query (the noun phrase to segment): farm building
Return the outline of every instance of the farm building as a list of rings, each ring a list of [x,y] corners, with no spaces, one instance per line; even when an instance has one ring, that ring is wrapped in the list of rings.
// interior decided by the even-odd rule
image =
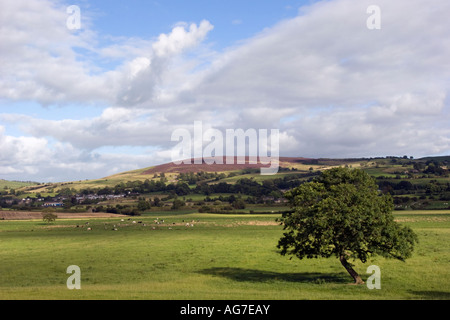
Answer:
[[[42,205],[44,207],[62,207],[63,205],[63,203],[61,202],[47,202]]]

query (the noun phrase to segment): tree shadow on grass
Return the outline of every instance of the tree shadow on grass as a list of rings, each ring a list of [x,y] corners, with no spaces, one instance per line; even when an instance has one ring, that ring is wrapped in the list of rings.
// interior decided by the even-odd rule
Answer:
[[[421,299],[434,300],[450,300],[450,292],[438,291],[410,291],[415,295],[421,296],[420,297]]]
[[[245,282],[243,281],[256,282],[262,282],[281,281],[305,283],[315,283],[319,284],[324,283],[349,283],[349,277],[343,273],[299,273],[282,273],[269,271],[250,269],[227,267],[218,267],[214,268],[211,268],[200,270],[199,273],[216,276],[224,277],[236,281]]]

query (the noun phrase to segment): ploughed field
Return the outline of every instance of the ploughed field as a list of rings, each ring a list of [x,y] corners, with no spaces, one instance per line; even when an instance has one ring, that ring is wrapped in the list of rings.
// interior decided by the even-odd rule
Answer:
[[[403,262],[376,257],[364,264],[356,261],[355,268],[365,280],[372,275],[366,272],[368,265],[378,265],[381,271],[381,289],[370,289],[365,285],[357,286],[349,285],[352,280],[336,258],[300,260],[280,255],[276,246],[283,232],[282,227],[275,221],[279,214],[244,214],[240,215],[154,212],[135,217],[121,216],[60,216],[51,224],[40,219],[16,220],[8,219],[0,220],[0,299],[148,299],[155,300],[184,299],[261,299],[273,300],[328,299],[450,299],[450,210],[430,211],[397,211],[393,214],[399,222],[411,226],[419,237],[419,242],[411,258]],[[71,275],[65,271],[73,264],[80,268],[80,289],[68,289],[67,280]]]

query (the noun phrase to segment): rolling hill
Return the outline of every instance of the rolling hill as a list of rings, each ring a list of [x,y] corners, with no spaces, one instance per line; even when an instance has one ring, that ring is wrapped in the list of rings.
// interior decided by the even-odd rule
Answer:
[[[149,167],[114,174],[103,178],[97,179],[50,183],[30,184],[23,186],[20,190],[26,193],[53,193],[63,188],[74,188],[76,191],[84,188],[94,188],[113,187],[119,183],[131,181],[159,180],[162,174],[166,178],[168,182],[175,182],[180,173],[196,172],[209,172],[226,173],[235,172],[235,177],[240,175],[251,176],[261,179],[259,172],[260,167],[267,167],[270,165],[254,164],[249,164],[247,159],[245,164],[239,164],[236,158],[232,164],[227,164],[224,158],[224,164],[208,164],[203,161],[201,164],[195,164],[193,159],[191,164],[175,164],[171,162]],[[279,157],[279,172],[275,175],[264,176],[264,179],[270,179],[285,174],[286,169],[293,170],[300,172],[307,172],[311,170],[323,170],[335,166],[348,165],[354,167],[359,167],[361,161],[367,162],[370,160],[356,159],[315,159],[299,157]]]
[[[217,197],[221,201],[230,197],[234,199],[244,197],[249,204],[265,203],[268,198],[278,202],[285,191],[311,179],[321,171],[338,166],[362,169],[375,178],[381,192],[391,194],[397,210],[414,209],[443,209],[450,208],[450,175],[449,166],[450,162],[448,157],[439,157],[416,159],[405,157],[331,159],[316,159],[297,157],[280,157],[278,173],[273,175],[261,175],[261,164],[240,163],[226,164],[208,164],[204,162],[197,164],[179,164],[169,163],[115,174],[100,179],[28,185],[12,190],[7,188],[0,191],[0,206],[22,209],[39,206],[39,201],[61,201],[61,199],[75,199],[78,204],[84,201],[86,195],[95,195],[97,200],[108,194],[112,199],[116,196],[122,195],[124,204],[118,204],[116,199],[102,204],[109,206],[137,206],[139,198],[153,199],[160,196],[165,205],[175,205],[175,199],[179,196],[191,203],[198,201],[211,201]],[[87,210],[84,206],[79,210]]]
[[[83,180],[67,182],[47,183],[34,184],[29,182],[15,185],[18,190],[26,194],[34,194],[38,193],[53,194],[64,188],[79,190],[88,188],[92,189],[108,187],[113,187],[121,183],[132,181],[159,180],[163,177],[166,183],[176,183],[181,174],[204,172],[224,174],[220,179],[229,183],[235,182],[240,178],[251,178],[260,182],[264,180],[277,178],[296,173],[305,173],[319,171],[338,166],[346,166],[354,168],[361,168],[376,178],[383,177],[387,179],[410,178],[415,182],[428,178],[436,178],[436,175],[425,174],[416,168],[427,168],[428,164],[439,163],[448,173],[447,166],[450,162],[449,157],[430,157],[418,159],[404,157],[352,158],[342,159],[291,157],[279,157],[279,170],[277,174],[264,176],[260,175],[260,168],[269,165],[255,164],[249,164],[247,158],[245,163],[239,164],[236,158],[232,164],[227,164],[224,159],[224,164],[208,164],[204,162],[196,165],[192,159],[191,164],[175,164],[171,162],[149,167],[114,174],[100,179]],[[448,176],[437,176],[442,181],[450,181]],[[7,185],[5,180],[2,185]]]

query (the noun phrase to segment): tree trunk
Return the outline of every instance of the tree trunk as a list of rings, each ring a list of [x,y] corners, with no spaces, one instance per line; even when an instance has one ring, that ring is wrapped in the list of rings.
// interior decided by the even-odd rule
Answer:
[[[354,284],[358,285],[360,284],[364,284],[364,282],[358,274],[352,267],[352,266],[346,259],[344,255],[341,255],[340,258],[339,257],[341,263],[350,275],[354,280]]]

